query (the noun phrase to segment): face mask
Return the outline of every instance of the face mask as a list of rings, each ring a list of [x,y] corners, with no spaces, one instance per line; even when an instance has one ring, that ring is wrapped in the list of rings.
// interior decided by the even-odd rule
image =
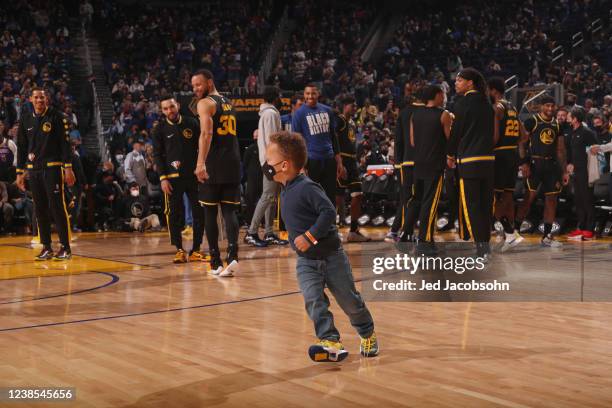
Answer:
[[[273,177],[277,174],[277,171],[273,167],[279,164],[283,162],[282,161],[275,164],[276,165],[271,165],[266,162],[264,163],[262,167],[262,171],[264,175],[269,181],[273,181]]]
[[[131,196],[136,197],[140,196],[139,195],[139,190],[133,189],[135,190],[130,190],[130,192]]]

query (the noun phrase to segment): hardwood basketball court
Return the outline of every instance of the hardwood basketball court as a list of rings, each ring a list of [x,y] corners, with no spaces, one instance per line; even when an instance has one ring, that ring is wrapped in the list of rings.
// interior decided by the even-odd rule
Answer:
[[[374,316],[382,353],[377,358],[365,359],[359,355],[359,338],[335,303],[331,305],[350,357],[342,363],[313,364],[305,351],[315,339],[312,325],[305,312],[295,277],[295,256],[289,248],[255,249],[241,245],[241,273],[236,277],[223,279],[212,276],[203,264],[173,265],[173,251],[166,233],[112,234],[80,234],[73,245],[73,261],[35,263],[28,237],[0,239],[0,385],[7,387],[76,387],[76,401],[56,403],[52,406],[99,407],[317,406],[526,407],[612,406],[612,378],[609,373],[612,356],[612,306],[608,303],[471,303],[367,302]],[[496,257],[494,261],[523,266],[527,261],[533,270],[554,277],[566,261],[532,245],[528,251]],[[579,251],[598,255],[586,268],[610,273],[610,240],[582,243],[566,243],[563,251]],[[361,279],[360,244],[344,245],[353,262],[355,279]],[[40,407],[45,403],[0,402],[1,407]],[[372,230],[367,232],[380,241],[365,245],[382,246],[383,230]],[[453,234],[444,234],[445,240],[455,239]]]

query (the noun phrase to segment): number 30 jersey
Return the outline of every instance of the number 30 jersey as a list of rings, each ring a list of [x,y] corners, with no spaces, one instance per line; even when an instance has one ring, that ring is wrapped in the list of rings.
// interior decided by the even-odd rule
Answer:
[[[209,175],[207,182],[211,184],[240,183],[240,154],[237,133],[236,115],[231,103],[226,97],[219,95],[209,95],[208,98],[212,99],[216,104],[216,110],[213,118],[213,134],[210,148],[206,162],[207,171]]]

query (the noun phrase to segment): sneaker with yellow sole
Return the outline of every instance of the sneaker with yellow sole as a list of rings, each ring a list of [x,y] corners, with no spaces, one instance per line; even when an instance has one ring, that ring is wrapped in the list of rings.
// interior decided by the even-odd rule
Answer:
[[[175,255],[174,260],[173,258],[173,263],[177,264],[180,263],[186,263],[187,261],[187,255],[183,249],[179,249]]]
[[[182,232],[182,235],[189,235],[193,234],[193,230],[191,226],[188,226],[184,228]]]
[[[365,357],[374,357],[378,355],[379,351],[379,346],[376,335],[374,332],[367,338],[361,338],[360,350],[361,355]]]
[[[309,347],[308,353],[311,359],[316,362],[338,362],[343,360],[347,357],[349,353],[344,348],[341,342],[330,340],[320,340],[319,342]]]
[[[189,255],[189,262],[203,262],[210,261],[210,256],[203,253],[202,251],[197,250],[195,251],[191,251]]]

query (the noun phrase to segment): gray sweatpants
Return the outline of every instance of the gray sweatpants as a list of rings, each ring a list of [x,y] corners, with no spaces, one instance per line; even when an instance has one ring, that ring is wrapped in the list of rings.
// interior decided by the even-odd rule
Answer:
[[[275,205],[280,188],[280,184],[274,181],[269,181],[265,176],[263,179],[263,185],[262,194],[255,209],[250,227],[248,231],[249,234],[256,234],[262,219],[265,215],[265,233],[269,234],[273,233],[273,226]]]

